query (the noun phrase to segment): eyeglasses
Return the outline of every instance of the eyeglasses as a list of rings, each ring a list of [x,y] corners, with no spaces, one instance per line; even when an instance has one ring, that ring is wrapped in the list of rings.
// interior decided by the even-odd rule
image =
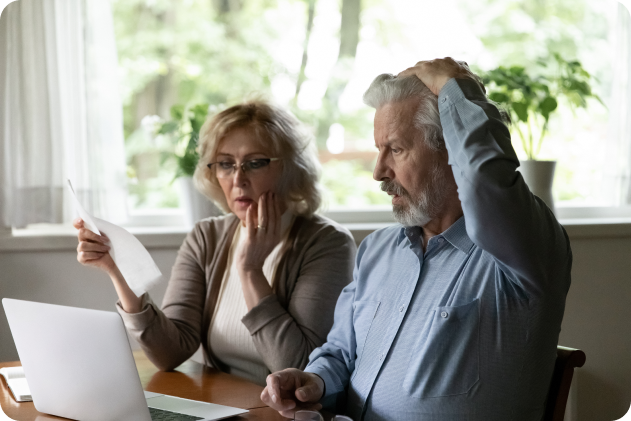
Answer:
[[[282,158],[259,158],[255,159],[247,160],[239,164],[229,161],[221,161],[207,164],[207,167],[211,169],[215,169],[217,178],[230,178],[234,176],[235,171],[237,171],[237,166],[239,166],[245,175],[252,176],[256,176],[262,174],[268,169],[270,162],[279,160]]]

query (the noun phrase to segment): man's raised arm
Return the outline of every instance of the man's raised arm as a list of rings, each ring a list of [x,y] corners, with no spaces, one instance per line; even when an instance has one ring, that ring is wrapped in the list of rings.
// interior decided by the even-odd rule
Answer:
[[[509,279],[522,286],[527,293],[537,295],[553,290],[565,294],[569,285],[565,285],[566,274],[571,263],[571,252],[567,235],[545,203],[531,193],[517,169],[519,162],[511,143],[509,131],[496,106],[486,98],[482,86],[465,63],[460,63],[450,58],[421,62],[401,73],[398,77],[416,75],[437,97],[443,133],[465,218],[468,236],[480,247],[495,257]]]

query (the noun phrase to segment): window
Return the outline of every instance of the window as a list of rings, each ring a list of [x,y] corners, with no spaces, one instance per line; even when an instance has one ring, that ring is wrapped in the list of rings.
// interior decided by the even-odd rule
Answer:
[[[496,67],[518,65],[537,73],[537,59],[549,60],[555,52],[566,60],[578,60],[592,76],[592,89],[603,101],[588,100],[587,108],[574,110],[561,100],[558,110],[550,120],[549,133],[541,148],[540,158],[558,160],[554,194],[561,215],[566,207],[616,207],[629,203],[622,192],[626,177],[621,171],[628,166],[629,134],[625,132],[626,142],[612,140],[612,115],[619,115],[623,102],[630,100],[616,95],[617,47],[621,34],[619,2],[611,0],[454,0],[438,2],[430,0],[280,0],[269,2],[226,0],[189,0],[177,3],[166,0],[114,0],[113,6],[123,101],[131,208],[169,214],[179,206],[174,159],[170,159],[175,147],[170,139],[152,134],[157,121],[168,121],[170,106],[206,103],[219,108],[255,93],[266,95],[290,109],[314,132],[321,161],[328,208],[339,216],[347,211],[375,209],[375,216],[388,207],[389,199],[371,177],[376,155],[372,134],[372,110],[362,104],[361,96],[375,75],[385,72],[395,73],[423,59],[449,55],[466,61],[482,72]],[[521,143],[514,138],[515,148],[523,159]],[[609,165],[616,157],[619,165]]]

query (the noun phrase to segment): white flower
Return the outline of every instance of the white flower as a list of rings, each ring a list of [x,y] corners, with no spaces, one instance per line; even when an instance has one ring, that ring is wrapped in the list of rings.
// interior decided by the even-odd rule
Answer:
[[[163,122],[162,118],[157,115],[146,115],[141,121],[141,127],[145,136],[146,140],[151,143],[155,143],[155,139],[157,135],[157,133],[161,126]]]

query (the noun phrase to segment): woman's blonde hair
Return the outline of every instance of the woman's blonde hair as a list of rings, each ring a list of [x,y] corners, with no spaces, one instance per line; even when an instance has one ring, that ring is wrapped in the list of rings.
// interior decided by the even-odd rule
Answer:
[[[319,180],[321,169],[311,137],[306,133],[301,124],[292,114],[276,106],[261,100],[254,100],[233,106],[207,118],[200,131],[199,148],[200,158],[194,174],[194,181],[198,190],[227,212],[231,211],[214,172],[206,165],[215,161],[220,143],[228,134],[237,129],[248,129],[255,137],[270,153],[270,157],[281,158],[278,162],[282,167],[281,177],[276,192],[286,203],[289,209],[294,213],[309,216],[316,212],[320,206],[322,198]]]

